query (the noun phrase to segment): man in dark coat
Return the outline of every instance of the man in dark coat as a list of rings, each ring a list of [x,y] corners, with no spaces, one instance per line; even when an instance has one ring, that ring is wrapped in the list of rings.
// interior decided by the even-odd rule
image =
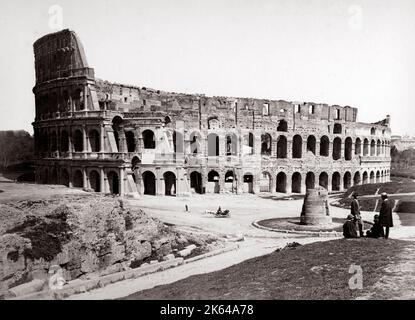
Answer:
[[[356,223],[355,223],[353,215],[349,214],[346,221],[343,226],[343,234],[345,238],[358,238],[356,227]]]
[[[351,214],[353,215],[354,219],[355,222],[359,231],[360,237],[362,237],[364,236],[363,229],[363,224],[360,212],[360,205],[357,198],[358,198],[358,194],[356,192],[354,193],[353,194],[353,199],[351,205]]]
[[[386,240],[389,236],[389,228],[394,226],[393,225],[392,210],[392,205],[386,193],[382,193],[381,195],[382,203],[379,216],[380,223],[384,228],[385,226],[385,238]]]
[[[380,223],[378,214],[377,213],[374,217],[374,223],[370,230],[367,231],[367,237],[374,238],[384,237],[384,231],[382,226]]]

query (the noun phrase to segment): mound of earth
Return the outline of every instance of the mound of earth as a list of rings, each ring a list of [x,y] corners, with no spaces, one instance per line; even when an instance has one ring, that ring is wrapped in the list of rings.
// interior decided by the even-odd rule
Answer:
[[[161,259],[165,256],[178,251],[191,244],[197,244],[199,252],[217,239],[212,236],[179,232],[155,219],[148,217],[142,210],[127,207],[123,201],[115,198],[95,196],[75,196],[62,199],[55,199],[28,201],[0,204],[0,291],[4,291],[17,285],[36,279],[47,279],[49,267],[56,265],[62,267],[65,280],[71,280],[93,274],[105,274],[136,267],[148,261]]]

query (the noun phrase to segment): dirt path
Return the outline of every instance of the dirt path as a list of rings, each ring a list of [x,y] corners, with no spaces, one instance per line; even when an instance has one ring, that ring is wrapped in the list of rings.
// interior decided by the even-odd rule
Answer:
[[[175,282],[193,275],[208,273],[227,268],[249,259],[268,254],[279,248],[283,247],[288,243],[293,241],[293,239],[248,239],[244,242],[240,243],[240,248],[236,250],[186,264],[170,269],[144,276],[136,279],[123,281],[111,284],[105,287],[81,294],[71,296],[67,300],[90,300],[113,299],[121,298],[140,291]],[[310,238],[294,239],[299,243],[304,244],[319,241],[324,241],[330,239]]]

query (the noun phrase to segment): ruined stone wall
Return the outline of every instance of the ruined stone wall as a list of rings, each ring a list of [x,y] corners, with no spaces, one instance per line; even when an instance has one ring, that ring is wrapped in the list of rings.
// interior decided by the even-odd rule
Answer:
[[[283,192],[304,193],[306,189],[319,184],[331,191],[342,190],[354,184],[388,180],[390,167],[390,138],[389,117],[374,123],[357,123],[357,108],[319,103],[231,97],[209,97],[204,95],[167,92],[151,88],[126,85],[95,79],[93,69],[89,68],[79,39],[72,31],[65,30],[42,38],[35,43],[36,84],[33,90],[36,98],[36,118],[34,124],[37,165],[36,180],[41,183],[57,183],[107,193],[127,194],[188,195],[192,192],[232,192],[236,193]]]

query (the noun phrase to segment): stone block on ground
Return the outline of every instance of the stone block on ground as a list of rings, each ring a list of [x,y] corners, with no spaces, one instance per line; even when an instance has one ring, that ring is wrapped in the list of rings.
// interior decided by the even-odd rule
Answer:
[[[17,286],[10,289],[9,290],[10,294],[15,297],[27,295],[32,293],[37,292],[42,290],[46,282],[47,281],[39,279],[35,279],[31,281]]]

